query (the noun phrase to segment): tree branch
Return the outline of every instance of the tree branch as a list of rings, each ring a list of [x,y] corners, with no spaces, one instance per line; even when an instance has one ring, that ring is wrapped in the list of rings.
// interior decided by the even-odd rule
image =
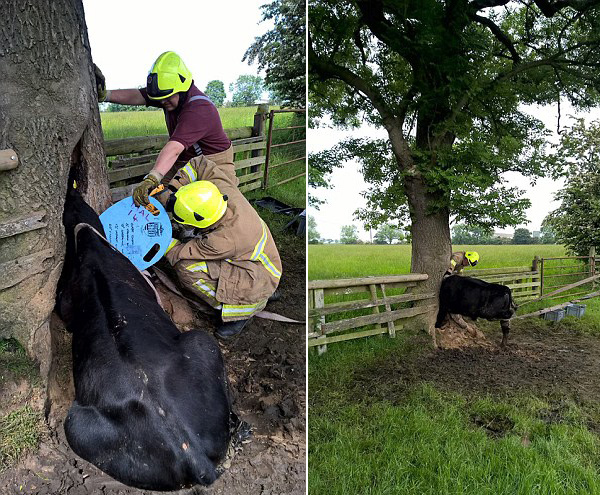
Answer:
[[[521,59],[514,46],[511,39],[490,19],[473,13],[469,13],[468,15],[470,19],[489,28],[493,35],[508,49],[511,54],[511,58],[515,64],[519,63]]]
[[[600,5],[600,1],[596,0],[558,0],[554,1],[550,0],[533,0],[544,16],[548,17],[552,17],[564,8],[569,7],[579,12],[584,11],[596,5]]]

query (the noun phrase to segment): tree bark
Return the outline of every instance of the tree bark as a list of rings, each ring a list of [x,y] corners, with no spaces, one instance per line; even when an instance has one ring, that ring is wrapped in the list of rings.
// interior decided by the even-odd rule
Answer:
[[[43,377],[47,376],[51,360],[50,316],[54,307],[56,286],[61,271],[65,245],[62,217],[70,167],[75,167],[79,187],[90,204],[99,212],[109,205],[108,181],[90,48],[81,0],[41,0],[34,2],[4,0],[0,25],[0,150],[11,148],[18,154],[18,168],[0,172],[0,223],[9,222],[12,218],[45,214],[35,229],[17,232],[0,240],[0,266],[14,266],[15,260],[41,253],[45,256],[33,256],[33,265],[26,269],[17,263],[16,269],[22,276],[13,276],[0,291],[0,338],[13,337],[20,341],[40,364]],[[8,273],[0,273],[0,279],[4,279]]]

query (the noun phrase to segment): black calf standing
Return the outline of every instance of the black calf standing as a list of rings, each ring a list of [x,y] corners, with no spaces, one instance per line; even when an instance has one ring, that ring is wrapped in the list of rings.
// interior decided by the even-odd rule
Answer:
[[[457,314],[469,317],[475,320],[480,317],[489,320],[500,320],[501,327],[503,335],[501,345],[503,346],[507,343],[510,330],[510,318],[514,315],[516,308],[510,288],[503,285],[490,283],[475,278],[453,275],[443,279],[439,296],[439,310],[435,327],[440,329],[447,314]]]
[[[198,330],[181,334],[157,302],[155,293],[137,269],[99,235],[104,233],[98,217],[77,191],[71,188],[68,193],[63,220],[67,237],[67,254],[57,296],[57,309],[73,337],[73,368],[76,396],[64,424],[67,440],[76,453],[119,481],[142,489],[173,490],[197,484],[210,485],[217,477],[216,467],[226,453],[237,418],[232,411],[228,393],[228,385],[220,349],[212,337]]]

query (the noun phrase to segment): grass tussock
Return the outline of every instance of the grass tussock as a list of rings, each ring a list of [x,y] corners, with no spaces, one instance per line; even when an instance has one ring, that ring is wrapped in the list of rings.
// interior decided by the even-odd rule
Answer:
[[[0,470],[5,469],[11,465],[15,464],[25,453],[36,448],[40,440],[42,419],[41,413],[35,411],[29,406],[24,406],[4,416],[0,417]]]

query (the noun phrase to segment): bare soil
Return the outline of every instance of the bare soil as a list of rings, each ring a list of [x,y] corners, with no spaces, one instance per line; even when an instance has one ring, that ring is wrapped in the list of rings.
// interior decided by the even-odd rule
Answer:
[[[305,465],[306,438],[305,397],[305,326],[253,318],[240,336],[221,345],[228,371],[237,414],[253,428],[250,440],[237,451],[223,475],[209,488],[196,488],[170,493],[185,494],[280,494],[303,495],[305,491],[306,470]],[[49,494],[90,495],[108,494],[129,495],[149,493],[128,487],[117,482],[74,454],[66,443],[61,418],[56,422],[44,423],[41,443],[38,451],[29,455],[16,465],[0,473],[0,494],[39,495]],[[281,246],[284,272],[280,286],[281,300],[269,304],[266,309],[297,320],[305,320],[305,262],[303,246],[299,242]],[[21,380],[16,384],[2,387],[0,410],[2,414],[28,403],[40,410],[44,408],[39,389]],[[180,301],[175,304],[180,308],[181,328],[185,329],[190,322],[185,313],[185,305]],[[201,328],[212,331],[215,326],[199,312],[195,317],[201,319]]]
[[[600,369],[600,341],[598,337],[575,332],[567,326],[540,324],[534,320],[522,320],[513,324],[508,345],[504,348],[500,347],[501,333],[498,323],[485,325],[487,341],[480,346],[468,346],[461,348],[433,349],[428,336],[416,336],[411,343],[414,351],[406,355],[388,355],[373,365],[356,371],[354,377],[355,397],[367,396],[393,401],[400,400],[415,383],[430,382],[442,390],[459,392],[468,396],[516,396],[525,394],[562,400],[569,399],[581,403],[600,404],[600,381],[597,374]]]

